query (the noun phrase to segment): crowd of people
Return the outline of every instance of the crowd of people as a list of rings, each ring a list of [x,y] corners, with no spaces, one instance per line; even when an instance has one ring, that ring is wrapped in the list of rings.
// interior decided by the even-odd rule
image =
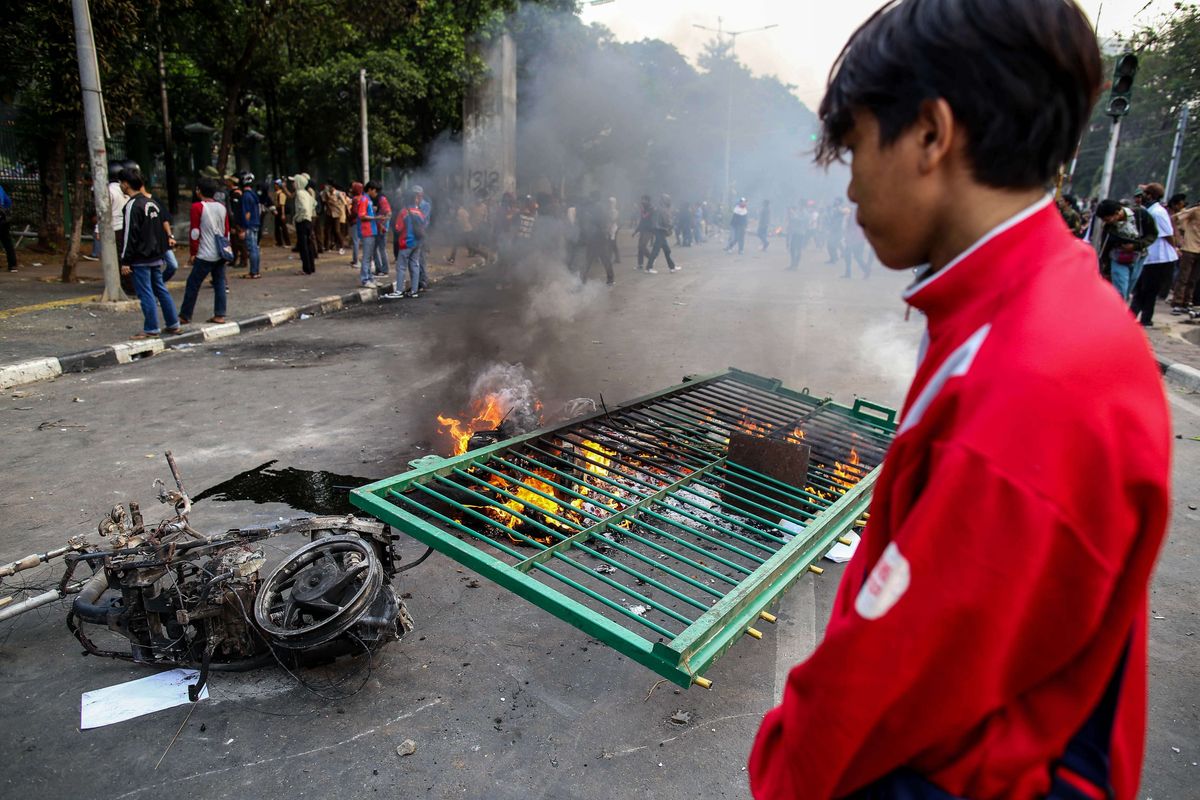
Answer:
[[[137,339],[177,332],[192,319],[201,288],[208,280],[215,292],[211,323],[226,322],[229,269],[238,270],[242,279],[261,279],[263,237],[273,235],[275,247],[291,249],[300,262],[299,276],[315,274],[319,258],[348,255],[361,287],[381,288],[395,265],[396,281],[384,299],[417,298],[429,289],[429,239],[434,220],[434,204],[419,184],[389,195],[378,182],[314,182],[306,172],[259,183],[252,172],[225,175],[207,166],[195,184],[189,216],[189,272],[182,302],[177,309],[165,285],[179,270],[172,217],[166,204],[153,196],[137,162],[121,161],[110,163],[108,192],[113,211],[111,219],[125,292],[138,297],[145,317]],[[467,202],[447,204],[441,239],[450,249],[446,262],[453,265],[461,252],[487,263],[510,265],[533,258],[551,264],[557,259],[585,285],[598,263],[604,270],[607,285],[613,285],[621,248],[619,233],[626,223],[636,247],[637,272],[656,276],[660,257],[670,273],[681,271],[671,248],[689,248],[729,232],[725,252],[744,253],[746,232],[752,220],[747,200],[741,197],[731,210],[702,201],[674,204],[669,194],[643,195],[628,218],[623,216],[617,198],[595,192],[572,202],[551,193],[519,196],[509,191],[494,198],[482,193]],[[813,200],[788,208],[786,226],[772,226],[770,202],[763,200],[754,219],[761,250],[766,251],[773,236],[784,236],[790,257],[788,269],[797,269],[801,251],[811,244],[828,250],[831,265],[844,257],[847,278],[854,259],[869,277],[871,253],[848,207],[836,201],[820,207]],[[0,186],[0,234],[12,272],[17,265],[6,223],[12,201]],[[98,259],[101,243],[96,229],[89,259]]]
[[[1129,200],[1104,199],[1082,212],[1073,197],[1063,197],[1058,204],[1068,226],[1098,241],[1100,271],[1129,306],[1130,310],[1143,326],[1151,328],[1157,301],[1169,301],[1172,315],[1184,315],[1200,303],[1200,269],[1196,266],[1200,247],[1200,206],[1193,204],[1189,209],[1186,194],[1178,193],[1166,199],[1163,184],[1153,182],[1140,185]]]
[[[228,268],[243,270],[242,279],[262,278],[261,240],[271,230],[276,247],[293,249],[300,261],[300,275],[312,275],[321,256],[348,254],[360,286],[379,289],[395,265],[396,280],[386,299],[417,298],[429,290],[429,240],[434,221],[434,203],[419,184],[394,193],[396,203],[378,182],[315,183],[306,172],[257,184],[253,173],[223,175],[208,167],[196,183],[190,215],[190,272],[182,303],[177,312],[165,287],[178,269],[171,217],[165,204],[152,197],[136,162],[110,164],[109,192],[125,290],[139,298],[145,317],[142,336],[156,336],[190,322],[201,286],[210,279],[214,290],[213,323],[225,322]],[[826,264],[844,266],[843,278],[852,278],[855,266],[866,280],[877,260],[850,206],[841,200],[802,200],[789,206],[782,224],[775,224],[769,199],[760,201],[753,213],[746,197],[738,198],[730,210],[701,201],[674,205],[670,194],[642,195],[629,217],[623,217],[617,198],[596,193],[568,202],[552,193],[518,196],[510,191],[492,199],[482,193],[466,203],[449,202],[440,239],[451,249],[445,261],[453,265],[461,252],[485,262],[509,265],[533,258],[549,263],[557,259],[584,284],[599,263],[609,286],[615,282],[614,264],[620,264],[619,232],[626,223],[636,247],[636,270],[656,276],[660,255],[670,273],[681,271],[671,248],[687,248],[722,235],[725,252],[743,254],[752,225],[762,252],[768,250],[773,237],[782,236],[788,255],[787,271],[797,271],[806,249],[827,255]],[[1097,246],[1100,272],[1144,326],[1151,327],[1157,300],[1168,300],[1174,315],[1200,309],[1200,204],[1189,207],[1184,193],[1165,198],[1162,184],[1144,183],[1126,200],[1107,199],[1085,205],[1068,193],[1057,198],[1058,211],[1073,234]],[[11,200],[0,187],[0,234],[6,234]],[[11,271],[17,266],[9,236],[1,235]],[[100,238],[96,236],[92,257],[97,257]]]

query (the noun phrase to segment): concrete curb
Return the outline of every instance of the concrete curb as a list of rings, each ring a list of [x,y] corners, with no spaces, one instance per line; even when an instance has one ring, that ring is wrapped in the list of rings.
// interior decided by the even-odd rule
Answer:
[[[382,294],[393,290],[394,284],[386,284],[377,288],[364,287],[342,295],[323,296],[301,306],[279,308],[238,321],[203,325],[179,335],[117,343],[101,348],[54,357],[39,358],[8,365],[0,365],[0,390],[45,380],[67,373],[89,372],[104,367],[131,363],[183,345],[192,345],[239,335],[245,331],[278,326],[294,320],[337,312],[352,305],[378,302]]]
[[[1172,362],[1160,356],[1155,357],[1167,383],[1178,388],[1192,392],[1200,392],[1200,371],[1187,365]]]

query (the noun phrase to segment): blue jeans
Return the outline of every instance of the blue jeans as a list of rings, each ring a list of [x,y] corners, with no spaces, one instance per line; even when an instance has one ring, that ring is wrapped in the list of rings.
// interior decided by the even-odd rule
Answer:
[[[1145,255],[1141,256],[1132,264],[1122,264],[1118,263],[1114,254],[1111,258],[1110,267],[1112,284],[1124,301],[1128,302],[1140,276],[1145,260]]]
[[[351,233],[352,255],[352,264],[360,264],[360,249],[362,241],[360,223],[356,221],[350,225]]]
[[[420,246],[401,250],[399,256],[400,260],[398,268],[397,291],[401,288],[406,273],[409,277],[409,292],[418,293],[421,287],[421,272],[422,268],[420,256]]]
[[[158,334],[160,330],[158,323],[158,307],[161,305],[165,327],[169,329],[178,327],[179,323],[173,299],[165,286],[160,266],[133,266],[132,271],[132,278],[144,317],[143,332],[149,334]]]
[[[188,320],[192,318],[199,291],[208,275],[212,273],[214,288],[214,317],[224,317],[226,310],[226,265],[224,261],[206,261],[197,259],[194,264],[187,280],[184,298],[180,311],[180,315]]]
[[[259,275],[260,265],[259,230],[256,228],[247,228],[245,232],[245,243],[248,255],[249,267],[249,275]]]
[[[381,232],[376,234],[375,239],[373,260],[378,267],[378,273],[382,275],[388,275],[389,271],[389,265],[386,253],[387,245],[387,232]]]
[[[164,254],[164,263],[162,271],[162,280],[164,284],[170,281],[177,271],[179,266],[174,251],[169,247]]]
[[[421,240],[417,247],[417,254],[420,264],[419,269],[420,275],[419,288],[423,292],[428,286],[427,262],[428,258],[428,248],[425,240]]]
[[[372,267],[377,241],[377,236],[369,235],[362,238],[360,233],[361,244],[362,248],[359,262],[360,274],[360,284],[365,285],[369,283],[372,279]]]

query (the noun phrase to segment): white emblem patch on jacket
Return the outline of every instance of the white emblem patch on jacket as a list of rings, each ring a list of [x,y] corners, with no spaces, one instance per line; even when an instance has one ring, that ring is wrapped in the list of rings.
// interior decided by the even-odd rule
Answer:
[[[873,620],[881,618],[898,602],[910,585],[911,576],[909,563],[900,551],[895,542],[890,542],[887,546],[862,587],[855,601],[855,611],[866,620]]]

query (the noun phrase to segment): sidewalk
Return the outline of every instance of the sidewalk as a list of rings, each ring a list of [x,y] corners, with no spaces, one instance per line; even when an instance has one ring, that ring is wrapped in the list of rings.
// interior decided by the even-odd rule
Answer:
[[[1147,333],[1167,382],[1180,389],[1193,392],[1200,392],[1200,320],[1192,320],[1185,316],[1172,316],[1168,305],[1160,301],[1155,311],[1155,327]]]
[[[47,256],[22,250],[19,273],[0,272],[0,366],[39,359],[96,350],[127,341],[142,330],[142,315],[135,299],[123,312],[107,311],[94,305],[103,285],[100,263],[81,260],[77,272],[83,283],[63,284],[58,281],[62,256]],[[226,317],[232,322],[262,316],[279,309],[306,307],[318,300],[355,293],[359,288],[359,270],[350,268],[350,250],[343,256],[332,250],[318,257],[314,276],[301,275],[299,256],[272,243],[262,247],[262,279],[254,280],[239,279],[247,270],[228,270],[228,297]],[[428,269],[432,281],[473,268],[482,260],[460,258],[456,265],[446,264],[447,248],[431,247]],[[201,332],[204,321],[213,315],[213,293],[207,280],[195,309],[193,324],[184,327],[184,334]],[[175,249],[182,266],[168,287],[178,307],[182,301],[187,274],[186,248]],[[394,265],[389,265],[389,276],[377,278],[383,292],[396,276]]]

